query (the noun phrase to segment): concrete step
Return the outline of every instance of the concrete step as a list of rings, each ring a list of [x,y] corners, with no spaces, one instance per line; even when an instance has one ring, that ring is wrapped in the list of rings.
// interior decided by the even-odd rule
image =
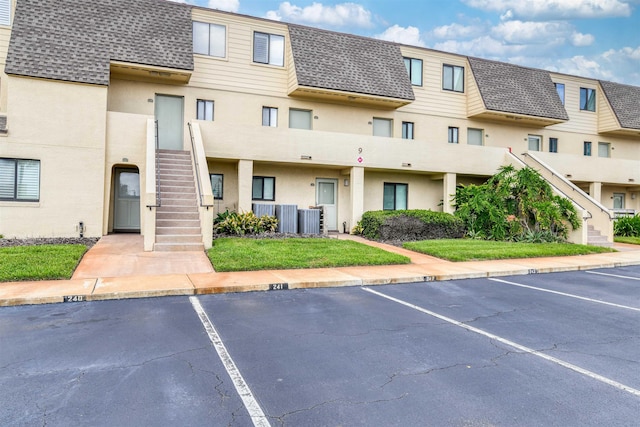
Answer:
[[[183,199],[175,198],[177,199],[167,198],[162,197],[161,200],[161,207],[172,208],[166,210],[176,210],[172,209],[177,207],[196,208],[197,211],[198,206],[195,199]]]
[[[167,210],[163,211],[158,210],[156,213],[156,220],[194,220],[199,221],[199,214],[197,209],[190,209],[186,211],[178,211],[174,210],[170,211]]]
[[[195,199],[195,187],[193,183],[187,184],[180,184],[180,182],[170,181],[172,182],[160,182],[159,188],[160,190],[161,196],[165,194],[172,193],[177,193],[184,192],[193,194],[193,198]]]
[[[156,227],[176,227],[180,228],[189,227],[198,228],[199,230],[200,224],[199,219],[156,219]]]
[[[156,226],[156,235],[186,235],[201,234],[201,230],[199,226],[197,227],[160,227]]]
[[[204,251],[204,247],[203,243],[154,243],[154,251],[161,252],[168,252],[191,251]]]
[[[202,243],[202,236],[198,234],[194,234],[192,235],[158,235],[156,238],[156,243]]]
[[[191,202],[195,200],[196,199],[196,195],[195,190],[191,191],[186,191],[176,192],[166,191],[162,191],[161,195],[163,199],[186,199],[190,201]]]
[[[174,182],[182,184],[184,182],[192,184],[194,181],[193,176],[190,172],[189,174],[161,174],[158,176],[158,180],[161,185],[164,183],[170,183]]]

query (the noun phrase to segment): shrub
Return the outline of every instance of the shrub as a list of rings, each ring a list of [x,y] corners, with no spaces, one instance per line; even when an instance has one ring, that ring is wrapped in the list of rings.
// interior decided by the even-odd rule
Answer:
[[[640,236],[640,216],[633,216],[631,217],[622,217],[615,220],[614,225],[614,235],[624,237],[636,237]]]
[[[278,222],[276,218],[272,216],[265,215],[258,217],[252,212],[247,212],[241,213],[225,211],[219,214],[214,221],[214,234],[237,235],[271,233],[276,231]]]
[[[401,210],[397,211],[369,211],[364,213],[361,220],[353,231],[359,231],[361,235],[374,240],[397,240],[404,241],[447,238],[458,238],[464,236],[464,225],[462,221],[450,214],[425,210]]]

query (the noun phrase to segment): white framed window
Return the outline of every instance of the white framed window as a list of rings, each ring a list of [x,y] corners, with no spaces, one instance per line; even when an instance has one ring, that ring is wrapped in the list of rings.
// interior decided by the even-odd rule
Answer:
[[[565,84],[559,83],[554,83],[557,93],[560,98],[563,105],[565,104]]]
[[[210,174],[210,178],[214,200],[223,200],[223,174]]]
[[[384,182],[383,199],[383,210],[407,210],[408,184],[402,183],[388,183]]]
[[[414,128],[415,126],[413,122],[402,122],[402,139],[414,139]]]
[[[596,90],[589,88],[580,88],[580,110],[587,111],[596,112]]]
[[[263,107],[262,112],[262,126],[277,127],[278,112],[278,108],[268,107]]]
[[[528,135],[528,150],[531,151],[541,151],[542,139],[542,137],[538,135]]]
[[[468,145],[473,145],[482,146],[483,142],[484,130],[480,129],[468,128],[468,130],[467,141]]]
[[[223,58],[226,57],[226,26],[222,25],[193,21],[193,43],[194,53]]]
[[[11,25],[11,0],[0,0],[0,25],[4,25],[7,26]]]
[[[600,157],[607,158],[611,157],[611,143],[599,142],[598,145],[598,156]]]
[[[40,189],[40,160],[0,158],[0,200],[17,201],[39,201]]]
[[[613,209],[625,209],[625,193],[613,193],[613,198],[612,196],[613,202]]]
[[[197,111],[196,120],[205,120],[214,121],[214,101],[210,100],[205,100],[197,99]]]
[[[291,109],[289,111],[289,128],[299,129],[303,129],[312,130],[312,111],[309,110]]]
[[[445,90],[457,92],[464,92],[464,67],[444,64],[443,67],[443,89]]]
[[[373,118],[373,136],[392,137],[393,135],[393,120],[389,119],[377,118]]]
[[[448,127],[448,143],[457,144],[459,143],[459,128],[457,127]]]
[[[275,177],[254,176],[252,184],[252,199],[256,200],[275,201]]]
[[[422,86],[423,82],[423,60],[414,58],[409,58],[405,57],[404,60],[405,66],[409,75],[410,80],[412,85],[417,86]]]
[[[279,66],[284,66],[284,36],[258,32],[254,32],[254,41],[253,62]]]

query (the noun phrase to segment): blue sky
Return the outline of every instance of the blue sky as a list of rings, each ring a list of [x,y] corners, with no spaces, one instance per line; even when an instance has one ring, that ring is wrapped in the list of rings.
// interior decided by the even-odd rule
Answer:
[[[311,1],[305,0],[174,0],[182,2],[255,16],[323,28],[403,43],[566,73],[640,86],[640,0],[356,0],[347,2],[330,0]]]

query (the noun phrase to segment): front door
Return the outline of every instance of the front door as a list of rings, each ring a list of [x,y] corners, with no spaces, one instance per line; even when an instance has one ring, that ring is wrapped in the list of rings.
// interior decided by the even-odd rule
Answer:
[[[183,97],[163,95],[156,95],[155,106],[155,113],[158,129],[158,144],[160,149],[183,150]]]
[[[115,169],[114,217],[114,231],[129,232],[140,232],[140,186],[139,173],[137,169]]]
[[[337,179],[319,179],[316,180],[316,196],[317,206],[324,206],[324,223],[328,231],[337,231]]]
[[[625,209],[625,194],[623,193],[613,193],[613,209]]]

